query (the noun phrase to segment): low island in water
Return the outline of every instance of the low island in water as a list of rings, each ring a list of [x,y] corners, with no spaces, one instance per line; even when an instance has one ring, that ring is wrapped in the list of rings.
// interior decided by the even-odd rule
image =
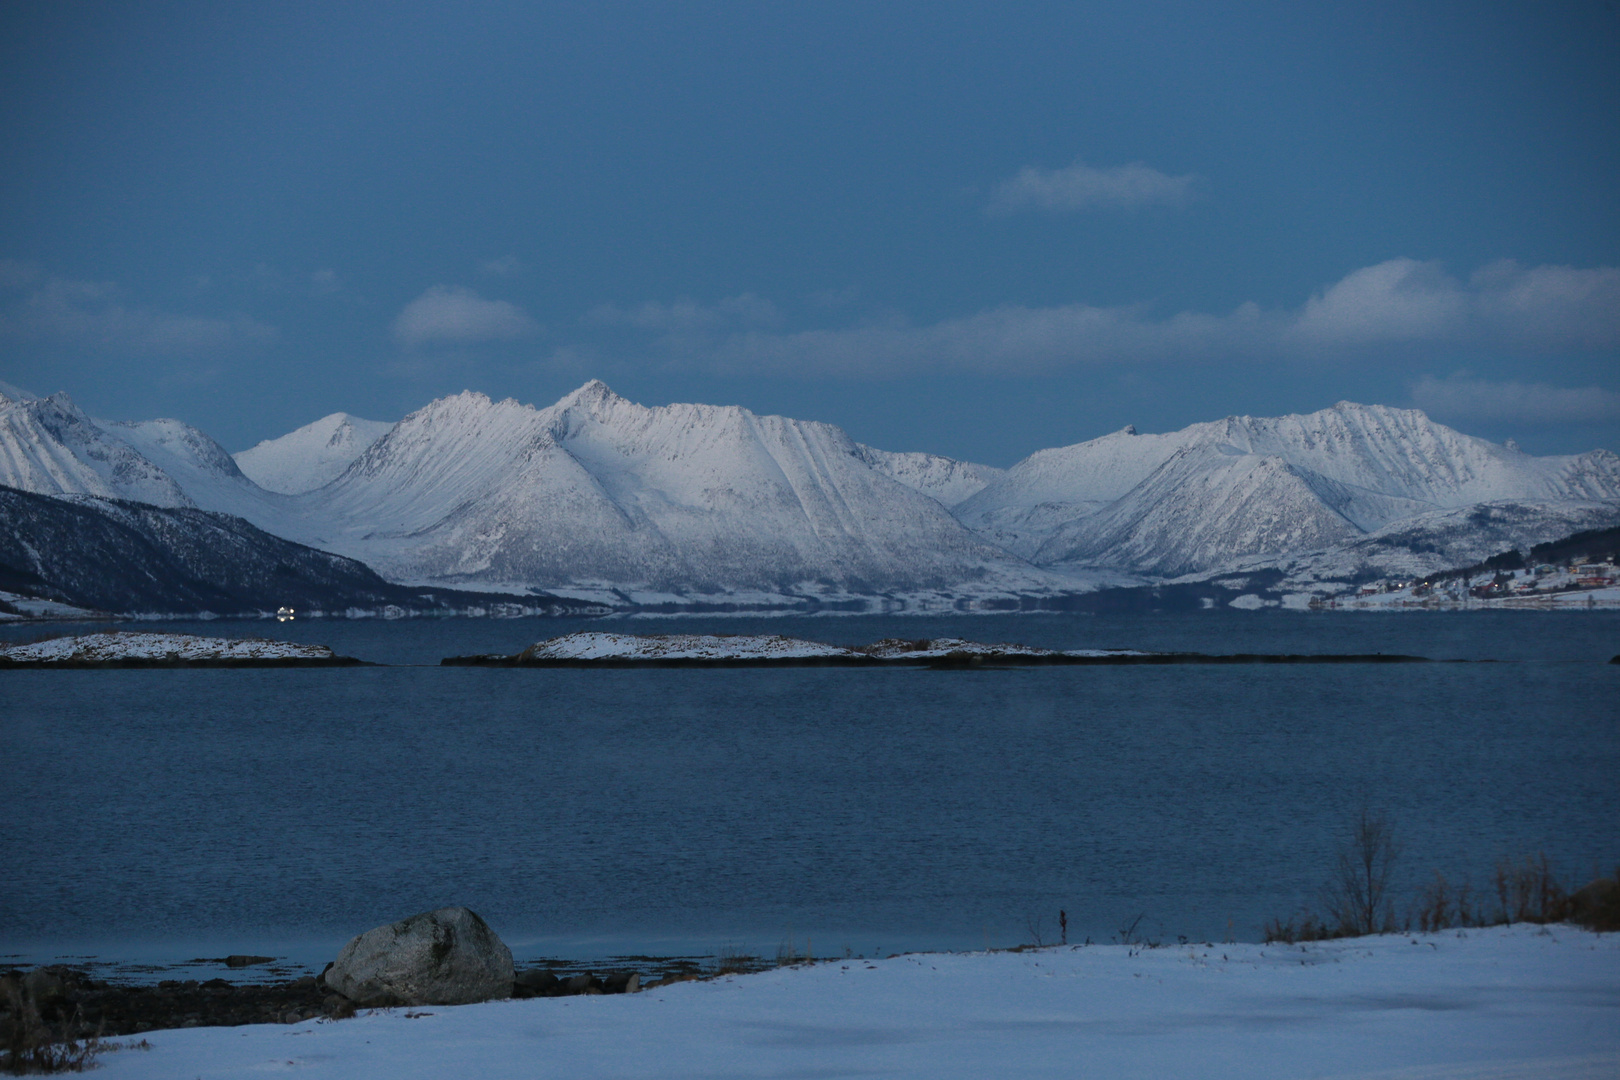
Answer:
[[[328,646],[254,638],[231,639],[172,633],[109,631],[95,634],[62,636],[34,642],[0,645],[0,668],[328,667],[365,665],[364,660],[338,655]]]
[[[1391,654],[1207,654],[1191,652],[1155,652],[1123,648],[1055,650],[1010,643],[988,644],[956,638],[918,639],[889,638],[864,646],[841,646],[776,635],[646,635],[585,631],[541,641],[513,655],[490,654],[450,657],[440,661],[445,666],[528,667],[845,667],[921,666],[944,668],[1001,666],[1072,665],[1316,663],[1382,663],[1427,662],[1425,657]]]

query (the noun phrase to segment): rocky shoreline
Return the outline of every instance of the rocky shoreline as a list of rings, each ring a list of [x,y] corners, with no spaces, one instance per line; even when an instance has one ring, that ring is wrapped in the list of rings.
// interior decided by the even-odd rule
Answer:
[[[86,969],[65,965],[50,965],[29,970],[0,972],[0,1048],[11,1044],[28,1023],[42,1023],[56,1041],[132,1036],[163,1029],[274,1023],[289,1024],[318,1019],[338,1020],[353,1016],[360,1005],[330,988],[322,976],[308,975],[276,983],[233,982],[224,978],[165,980],[149,985],[94,978]],[[516,971],[509,996],[517,999],[624,993],[711,976],[695,958],[642,958],[636,966],[583,970],[563,962]]]

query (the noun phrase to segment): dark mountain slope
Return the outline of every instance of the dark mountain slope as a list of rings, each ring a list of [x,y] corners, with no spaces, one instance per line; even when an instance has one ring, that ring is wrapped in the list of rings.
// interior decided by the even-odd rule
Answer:
[[[192,509],[80,496],[73,500],[43,496],[0,486],[0,588],[108,612],[211,612],[222,615],[254,614],[288,606],[302,611],[395,606],[418,612],[448,612],[517,601],[538,609],[570,609],[581,605],[548,597],[520,597],[401,586],[387,582],[362,563],[272,536],[238,517]]]

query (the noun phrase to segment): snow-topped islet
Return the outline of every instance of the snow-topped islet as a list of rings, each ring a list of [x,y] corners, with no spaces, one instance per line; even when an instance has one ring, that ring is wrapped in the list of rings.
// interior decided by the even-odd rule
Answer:
[[[520,660],[599,661],[620,660],[643,661],[676,660],[791,660],[825,658],[861,659],[859,655],[851,649],[777,635],[637,635],[601,632],[578,632],[537,643],[520,653]]]
[[[989,644],[957,638],[922,640],[891,638],[863,646],[847,647],[776,635],[642,635],[595,631],[574,633],[536,643],[515,656],[478,656],[447,659],[446,664],[541,665],[729,665],[746,666],[770,664],[856,666],[872,665],[947,664],[964,659],[1017,663],[1076,663],[1114,659],[1124,662],[1156,654],[1120,649],[1082,649],[1062,651],[1009,643]]]
[[[277,662],[296,663],[342,663],[346,658],[339,657],[327,646],[253,638],[229,639],[181,634],[113,631],[86,635],[66,636],[30,643],[0,645],[0,666],[59,664],[65,666],[112,664],[130,662],[156,665],[166,663],[184,664]]]

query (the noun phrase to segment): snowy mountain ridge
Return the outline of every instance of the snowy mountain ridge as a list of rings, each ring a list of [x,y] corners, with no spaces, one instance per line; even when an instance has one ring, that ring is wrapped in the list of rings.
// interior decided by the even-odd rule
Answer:
[[[1437,425],[1420,411],[1343,402],[1315,413],[1272,418],[1232,417],[1161,435],[1139,435],[1131,428],[1087,442],[1039,452],[1017,464],[954,509],[963,524],[1037,564],[1104,566],[1170,577],[1208,569],[1233,560],[1271,557],[1347,543],[1397,522],[1472,505],[1507,500],[1530,502],[1620,502],[1620,457],[1603,450],[1572,456],[1539,458]]]
[[[1287,566],[1301,582],[1375,573],[1512,537],[1539,543],[1575,521],[1585,528],[1620,519],[1620,458],[1606,451],[1541,459],[1456,432],[1415,411],[1343,402],[1315,413],[1272,418],[1232,417],[1152,436],[1128,428],[1087,442],[1040,451],[1005,471],[928,454],[888,452],[858,443],[838,426],[698,403],[642,407],[594,379],[544,409],[468,391],[433,401],[392,425],[336,413],[232,457],[203,432],[173,419],[114,424],[88,418],[67,398],[0,397],[0,484],[58,497],[95,496],[232,513],[277,536],[361,560],[395,581],[684,604],[764,597],[767,603],[888,596],[902,606],[1073,593],[1098,587]],[[1488,505],[1509,508],[1494,516],[1470,513]]]
[[[262,441],[251,448],[232,455],[236,466],[256,484],[266,490],[282,494],[295,495],[323,486],[338,476],[372,444],[392,427],[391,423],[360,419],[337,411],[278,438]]]
[[[138,501],[165,507],[189,507],[195,505],[174,477],[125,442],[112,436],[78,408],[64,392],[45,398],[0,398],[0,484],[45,495],[79,494]]]
[[[329,485],[304,497],[308,523],[320,525],[309,542],[348,554],[408,580],[522,582],[545,587],[612,587],[657,592],[720,594],[735,589],[867,595],[897,589],[1059,590],[1064,582],[975,537],[951,517],[945,506],[870,464],[859,445],[833,425],[755,414],[739,407],[681,404],[649,408],[630,402],[594,379],[544,410],[468,392],[436,401],[400,421]]]

